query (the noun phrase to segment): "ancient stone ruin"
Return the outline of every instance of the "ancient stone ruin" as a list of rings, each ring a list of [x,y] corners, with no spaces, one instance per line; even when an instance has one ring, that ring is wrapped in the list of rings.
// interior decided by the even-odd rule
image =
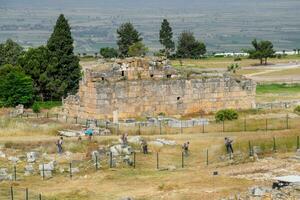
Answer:
[[[169,116],[180,116],[195,113],[207,113],[226,108],[243,109],[255,108],[255,100],[256,84],[251,80],[244,77],[233,76],[227,73],[223,74],[216,72],[198,72],[177,70],[169,64],[168,60],[160,58],[129,58],[122,60],[114,60],[114,62],[101,63],[100,67],[96,67],[85,70],[83,78],[80,84],[78,95],[69,95],[63,102],[64,113],[69,116],[90,119],[104,119],[133,118],[143,116],[155,116],[162,113]]]

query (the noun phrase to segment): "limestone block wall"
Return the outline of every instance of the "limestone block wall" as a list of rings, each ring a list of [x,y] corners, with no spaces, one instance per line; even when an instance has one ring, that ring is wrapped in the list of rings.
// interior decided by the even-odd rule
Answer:
[[[64,102],[64,109],[66,114],[74,117],[76,116],[84,118],[105,119],[113,119],[113,111],[118,111],[119,118],[132,118],[140,116],[154,116],[160,113],[164,113],[169,116],[176,115],[183,115],[202,112],[211,112],[226,108],[243,109],[255,108],[255,95],[256,85],[252,80],[246,79],[238,80],[230,76],[222,76],[224,77],[200,78],[186,79],[182,78],[176,79],[134,80],[128,81],[128,80],[112,82],[106,81],[85,81],[81,83],[78,95],[67,97]]]

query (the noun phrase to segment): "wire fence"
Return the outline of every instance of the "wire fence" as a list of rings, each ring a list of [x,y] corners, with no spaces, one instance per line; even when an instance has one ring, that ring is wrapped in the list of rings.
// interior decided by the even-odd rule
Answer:
[[[47,162],[43,159],[38,160],[34,163],[21,162],[17,164],[12,164],[8,162],[1,163],[0,167],[1,171],[0,177],[3,177],[3,169],[6,169],[7,177],[10,177],[5,181],[14,182],[18,182],[19,187],[0,188],[0,193],[1,199],[16,200],[22,199],[29,200],[34,200],[47,199],[47,197],[39,193],[33,192],[26,188],[22,188],[22,182],[26,179],[30,179],[35,176],[40,177],[40,181],[46,181],[53,178],[62,178],[75,179],[91,173],[103,172],[112,168],[126,169],[131,170],[156,170],[158,171],[182,169],[200,166],[203,167],[228,161],[243,162],[250,158],[268,156],[280,152],[297,151],[300,147],[300,140],[299,136],[286,136],[282,137],[271,137],[259,140],[239,141],[235,142],[233,146],[234,150],[234,154],[227,154],[225,149],[220,145],[219,149],[214,148],[212,149],[209,148],[198,151],[182,151],[178,149],[173,151],[167,150],[149,152],[149,155],[137,150],[128,155],[114,155],[109,151],[96,154],[90,158],[86,158],[86,156],[79,157],[68,160],[58,160],[53,163]],[[31,170],[24,165],[32,165]]]
[[[170,123],[170,119],[157,119],[153,121],[133,122],[125,122],[113,123],[108,121],[93,119],[85,119],[78,117],[69,117],[64,115],[49,113],[26,113],[18,116],[19,118],[38,119],[45,118],[71,124],[80,124],[87,127],[92,124],[97,127],[107,128],[111,130],[112,134],[117,135],[125,132],[131,135],[155,135],[172,134],[195,133],[203,133],[226,132],[240,132],[263,131],[267,131],[291,129],[295,129],[300,128],[300,117],[290,117],[287,114],[285,117],[267,118],[244,118],[231,121],[224,121],[218,122],[214,120],[201,119],[197,121],[193,120],[176,120],[175,123]]]

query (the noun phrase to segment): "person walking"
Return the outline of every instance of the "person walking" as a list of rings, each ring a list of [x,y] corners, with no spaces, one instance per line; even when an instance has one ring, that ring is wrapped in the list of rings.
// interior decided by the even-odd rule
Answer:
[[[57,141],[56,146],[57,144],[57,150],[58,154],[62,154],[63,150],[63,146],[62,148],[63,142],[63,137],[59,137],[61,138]]]
[[[234,150],[233,152],[233,147],[232,146],[233,140],[229,139],[231,138],[225,137],[224,141],[225,139],[225,146],[228,154],[233,154]]]
[[[144,154],[148,154],[148,146],[146,141],[144,139],[142,142],[142,149]]]
[[[184,155],[184,156],[188,156],[189,154],[189,143],[190,145],[189,141],[185,143],[184,143],[182,147],[182,148]]]

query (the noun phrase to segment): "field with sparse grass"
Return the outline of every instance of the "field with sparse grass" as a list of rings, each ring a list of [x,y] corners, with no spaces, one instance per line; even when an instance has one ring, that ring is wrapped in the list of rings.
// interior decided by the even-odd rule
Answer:
[[[217,199],[222,197],[231,196],[247,190],[254,185],[270,185],[270,181],[259,181],[237,178],[231,175],[233,169],[237,170],[242,168],[254,170],[256,163],[248,157],[249,151],[249,140],[252,146],[259,146],[262,151],[261,158],[274,155],[274,139],[275,137],[277,157],[291,155],[295,152],[300,129],[296,118],[289,123],[294,128],[287,130],[267,131],[263,130],[235,132],[223,132],[219,130],[207,133],[203,133],[199,130],[187,128],[182,133],[178,132],[176,134],[171,130],[160,135],[156,132],[141,136],[149,142],[159,138],[176,141],[176,145],[159,147],[149,144],[150,154],[145,155],[140,152],[140,145],[131,144],[136,152],[136,168],[122,164],[110,170],[107,157],[100,157],[100,168],[97,172],[91,161],[88,153],[100,147],[104,147],[118,143],[119,136],[102,136],[94,137],[91,143],[85,138],[81,141],[77,141],[77,138],[64,138],[64,150],[72,153],[69,155],[57,156],[55,143],[58,137],[56,136],[57,130],[66,129],[80,129],[80,127],[44,119],[9,119],[3,116],[0,120],[0,142],[1,150],[11,155],[20,155],[33,150],[45,153],[56,159],[59,166],[67,169],[70,161],[81,170],[70,179],[68,172],[63,173],[55,172],[54,177],[43,181],[40,176],[36,175],[27,177],[22,172],[27,161],[21,162],[17,166],[19,180],[15,182],[0,182],[0,194],[9,196],[9,189],[12,184],[21,197],[21,188],[28,188],[35,194],[42,193],[43,199],[50,200],[58,199],[62,200],[117,199],[124,197],[131,197],[139,200],[162,199]],[[248,110],[240,113],[241,121],[245,116],[249,119],[263,119],[267,116],[285,116],[288,111],[280,110],[265,111],[261,110]],[[225,156],[224,137],[228,136],[234,140],[234,148],[236,155],[232,161],[220,159]],[[184,159],[184,168],[182,168],[181,146],[185,141],[190,141],[190,155]],[[0,158],[0,166],[11,170],[13,165],[4,158]],[[227,127],[234,129],[236,122],[227,122]],[[159,170],[157,170],[157,153],[159,153]],[[213,171],[219,171],[219,176],[213,176]],[[119,134],[129,131],[120,129]],[[270,121],[269,127],[277,124]],[[175,170],[167,170],[171,165]],[[207,149],[208,151],[208,167],[207,164]]]

